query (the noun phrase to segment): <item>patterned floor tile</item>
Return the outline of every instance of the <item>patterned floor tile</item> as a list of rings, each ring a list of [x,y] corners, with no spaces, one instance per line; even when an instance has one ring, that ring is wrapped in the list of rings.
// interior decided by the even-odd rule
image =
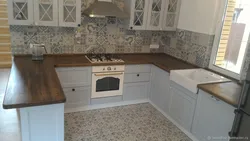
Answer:
[[[190,141],[190,139],[179,129],[151,105],[148,102],[143,104],[139,104],[124,106],[109,108],[72,113],[65,114],[65,141],[185,141]]]

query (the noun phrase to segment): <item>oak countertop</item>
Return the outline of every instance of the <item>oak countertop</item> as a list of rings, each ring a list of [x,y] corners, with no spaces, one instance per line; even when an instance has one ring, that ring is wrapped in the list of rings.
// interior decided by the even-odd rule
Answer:
[[[43,105],[60,103],[64,103],[66,99],[64,94],[58,77],[55,70],[55,67],[66,67],[89,66],[111,65],[126,64],[153,64],[162,69],[168,72],[171,70],[180,69],[185,69],[198,68],[195,66],[187,63],[170,56],[160,53],[155,54],[119,54],[120,58],[124,60],[124,63],[98,64],[92,64],[86,59],[84,54],[58,55],[46,55],[43,61],[40,62],[36,61],[32,61],[30,55],[26,55],[14,56],[13,62],[10,75],[8,84],[7,86],[3,103],[3,109],[22,108],[26,107]],[[199,85],[199,88],[221,99],[234,106],[237,100],[238,100],[239,94],[235,94],[240,90],[236,87],[237,91],[232,86],[235,82],[229,82],[229,84],[213,84]],[[224,91],[224,89],[228,87],[232,87],[232,91]]]

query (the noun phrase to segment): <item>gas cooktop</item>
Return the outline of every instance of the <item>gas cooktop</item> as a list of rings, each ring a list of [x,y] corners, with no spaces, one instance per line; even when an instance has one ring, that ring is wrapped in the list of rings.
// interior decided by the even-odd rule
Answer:
[[[125,62],[121,59],[120,59],[118,55],[112,54],[89,54],[85,56],[91,63],[112,63]]]

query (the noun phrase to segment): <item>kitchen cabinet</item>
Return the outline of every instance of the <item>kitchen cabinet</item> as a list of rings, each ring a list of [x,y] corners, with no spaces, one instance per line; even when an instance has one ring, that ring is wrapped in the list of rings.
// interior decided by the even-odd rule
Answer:
[[[234,118],[234,107],[205,92],[201,90],[199,90],[196,109],[195,110],[195,114],[192,127],[192,132],[194,136],[198,139],[203,141],[220,140],[228,140],[228,132],[231,130]]]
[[[7,0],[8,4],[8,20],[9,24],[14,25],[32,25],[34,21],[33,16],[34,18],[33,11],[33,0]]]
[[[170,87],[171,98],[169,108],[169,115],[180,125],[188,131],[190,132],[194,115],[195,108],[196,104],[197,94],[195,94],[186,89],[179,85],[173,82],[171,82]]]
[[[77,27],[81,22],[81,0],[59,0],[59,26],[73,27]]]
[[[149,0],[151,1],[145,0],[129,0],[125,1],[125,11],[128,11],[130,14],[130,19],[128,23],[129,25],[129,29],[134,30],[176,30],[180,8],[181,0]]]
[[[150,90],[150,83],[148,82],[142,82],[140,83],[126,83],[124,84],[123,95],[123,99],[124,101],[135,100],[144,100],[148,98],[148,94]]]
[[[92,87],[73,87],[69,88],[64,88],[63,90],[65,94],[67,100],[66,101],[65,106],[66,110],[68,108],[75,108],[85,106],[90,104],[91,88]]]
[[[170,85],[169,73],[155,66],[152,66],[151,73],[151,83],[149,99],[150,101],[164,112],[167,114],[169,113],[170,95],[169,89]]]
[[[76,27],[80,24],[81,20],[81,0],[8,0],[8,16],[9,24],[12,25],[33,25],[52,26],[59,26]]]

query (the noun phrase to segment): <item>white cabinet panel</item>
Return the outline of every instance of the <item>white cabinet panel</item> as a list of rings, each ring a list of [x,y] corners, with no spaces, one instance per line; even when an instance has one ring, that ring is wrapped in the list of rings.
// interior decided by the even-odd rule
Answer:
[[[58,0],[34,0],[34,10],[35,8],[34,15],[34,23],[35,25],[52,26],[58,26]]]
[[[150,83],[148,82],[144,83],[132,83],[124,84],[123,99],[124,101],[135,100],[143,100],[148,98],[148,94],[150,90],[149,87],[150,89]]]
[[[152,72],[151,81],[151,85],[150,89],[151,91],[149,97],[150,101],[163,111],[168,114],[169,112],[170,93],[169,89],[170,85],[169,73],[157,67],[153,66],[152,65],[151,74]]]
[[[65,108],[75,108],[85,106],[90,104],[91,87],[74,87],[70,88],[64,88],[63,90],[65,94],[66,98]]]
[[[165,6],[166,0],[150,0],[149,5],[148,12],[147,29],[148,30],[162,30],[162,25],[164,14],[163,16],[166,7]]]
[[[91,67],[70,67],[68,68],[56,68],[57,74],[61,83],[62,87],[72,87],[83,86],[87,86],[91,85],[91,75],[92,75],[91,71]]]
[[[81,0],[59,0],[59,26],[76,27],[81,23]]]
[[[190,131],[191,131],[192,121],[193,119],[196,102],[196,99],[193,99],[192,97],[185,93],[185,91],[186,91],[190,92],[188,90],[184,90],[184,88],[180,89],[173,86],[178,84],[173,84],[175,85],[171,85],[170,89],[171,95],[170,109],[169,115],[178,123],[187,130]]]
[[[145,64],[142,64],[138,65],[126,65],[125,68],[125,73],[144,73],[151,72],[151,65],[147,64],[143,65]]]
[[[8,20],[10,25],[32,25],[34,20],[33,19],[33,0],[7,0],[8,4]]]
[[[200,90],[198,95],[197,104],[195,111],[195,115],[194,117],[192,129],[192,133],[200,140],[204,141],[208,141],[215,140],[216,137],[223,137],[227,138],[228,136],[228,132],[231,131],[232,126],[234,118],[234,110],[235,108],[228,104],[216,98],[211,95],[204,92]]]

